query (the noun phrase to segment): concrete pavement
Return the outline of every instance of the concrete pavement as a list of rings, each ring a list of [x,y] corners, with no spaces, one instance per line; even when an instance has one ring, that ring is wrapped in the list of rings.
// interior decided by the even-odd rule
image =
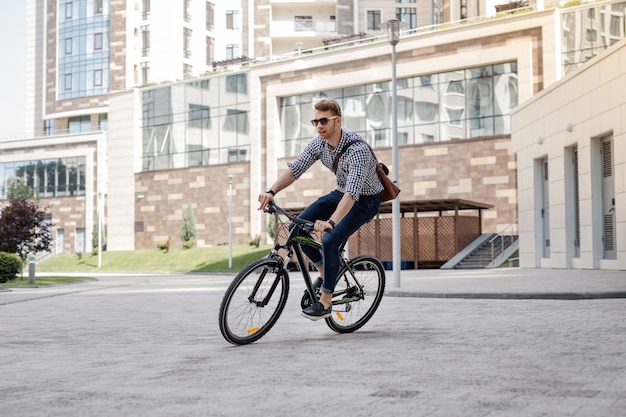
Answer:
[[[299,300],[304,287],[294,273],[287,308],[275,327],[257,343],[237,348],[224,341],[217,326],[217,311],[231,275],[101,275],[98,281],[52,288],[18,289],[0,294],[0,416],[279,416],[312,415],[375,416],[626,416],[626,301],[618,298],[584,298],[583,294],[617,295],[626,289],[625,272],[506,269],[495,271],[402,271],[400,288],[394,287],[390,273],[388,291],[374,317],[363,329],[348,335],[335,334],[322,322],[311,322],[299,316]],[[532,299],[515,299],[510,294],[554,295]],[[561,294],[579,294],[576,299],[557,296]]]
[[[533,269],[521,268],[499,268],[497,269],[465,270],[413,270],[401,271],[399,284],[395,282],[393,272],[387,270],[387,286],[389,295],[431,298],[525,299],[584,299],[607,298],[626,298],[626,271],[596,270]]]

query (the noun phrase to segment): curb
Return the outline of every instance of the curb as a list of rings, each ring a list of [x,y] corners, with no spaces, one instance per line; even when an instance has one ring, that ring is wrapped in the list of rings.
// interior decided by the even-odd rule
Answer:
[[[541,293],[498,293],[494,292],[486,293],[447,293],[415,292],[392,290],[385,290],[385,296],[396,297],[429,298],[438,298],[442,299],[446,298],[463,299],[493,299],[516,300],[582,300],[605,299],[621,299],[626,298],[626,291],[590,292],[581,293],[567,292]]]

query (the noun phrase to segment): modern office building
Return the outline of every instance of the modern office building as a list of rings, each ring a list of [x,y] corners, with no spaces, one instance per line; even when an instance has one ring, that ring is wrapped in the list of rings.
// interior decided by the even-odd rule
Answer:
[[[513,108],[527,101],[624,37],[624,1],[606,1],[574,8],[541,10],[534,3],[528,13],[483,19],[499,6],[480,2],[342,1],[315,2],[245,1],[218,6],[216,2],[189,0],[182,2],[102,0],[65,0],[41,2],[29,1],[29,123],[32,139],[0,143],[0,182],[21,175],[50,207],[58,251],[89,251],[92,231],[99,218],[106,224],[108,250],[147,249],[168,238],[177,246],[184,212],[191,206],[198,226],[198,245],[218,245],[228,241],[228,222],[232,220],[235,243],[244,243],[253,235],[265,236],[267,218],[255,208],[257,194],[281,172],[315,133],[310,124],[313,103],[321,97],[332,97],[342,103],[344,127],[360,133],[374,148],[378,157],[390,165],[392,132],[391,49],[378,24],[396,16],[408,24],[397,47],[399,167],[402,206],[402,259],[424,259],[420,237],[437,233],[438,221],[428,223],[420,219],[444,217],[459,208],[442,202],[463,202],[470,216],[479,217],[479,231],[496,232],[518,228],[517,158],[511,145]],[[277,197],[289,208],[302,208],[333,187],[333,176],[317,164],[293,187]],[[386,228],[377,226],[378,247],[391,246]],[[390,219],[383,212],[375,224],[382,225]],[[428,201],[440,201],[423,212]]]
[[[626,125],[626,41],[620,41],[614,48],[545,89],[516,108],[512,114],[513,125],[512,144],[517,156],[520,240],[520,266],[533,267],[626,270]]]

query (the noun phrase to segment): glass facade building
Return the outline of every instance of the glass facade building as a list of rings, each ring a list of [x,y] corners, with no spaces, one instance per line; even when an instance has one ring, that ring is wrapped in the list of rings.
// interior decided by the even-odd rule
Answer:
[[[6,199],[8,186],[10,181],[21,178],[27,186],[33,190],[36,198],[72,196],[85,195],[85,172],[86,158],[83,156],[45,160],[0,163],[0,199]]]
[[[146,90],[142,91],[142,170],[147,171],[229,163],[250,160],[249,120],[250,102],[247,73],[237,73]]]
[[[510,112],[518,103],[517,63],[510,62],[442,73],[399,79],[397,85],[398,145],[436,142],[479,137],[486,137],[511,134]],[[313,113],[313,103],[323,98],[338,100],[342,107],[343,126],[362,135],[374,147],[390,147],[392,138],[392,99],[391,82],[368,84],[282,98],[280,108],[283,147],[285,156],[297,156],[316,133],[309,122]]]
[[[58,5],[58,87],[57,94],[59,100],[107,94],[109,90],[109,37],[110,31],[109,0],[59,0]]]
[[[560,14],[562,33],[562,57],[563,73],[567,74],[575,70],[579,66],[621,40],[626,36],[626,2],[618,2],[610,4],[592,5],[571,11],[565,9]]]

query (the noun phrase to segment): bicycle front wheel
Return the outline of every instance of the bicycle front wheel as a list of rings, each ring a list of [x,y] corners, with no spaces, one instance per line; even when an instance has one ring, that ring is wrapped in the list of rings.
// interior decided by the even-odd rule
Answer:
[[[340,272],[333,296],[332,316],[326,319],[327,325],[333,330],[339,333],[349,333],[361,328],[372,317],[379,305],[383,296],[385,285],[385,272],[383,266],[376,258],[363,254],[348,261],[348,269],[344,266]]]
[[[254,262],[248,266],[237,275],[228,288],[221,303],[219,314],[219,325],[222,335],[228,342],[239,345],[249,344],[259,339],[266,334],[277,321],[285,306],[289,290],[289,281],[287,273],[276,259],[264,258]]]

